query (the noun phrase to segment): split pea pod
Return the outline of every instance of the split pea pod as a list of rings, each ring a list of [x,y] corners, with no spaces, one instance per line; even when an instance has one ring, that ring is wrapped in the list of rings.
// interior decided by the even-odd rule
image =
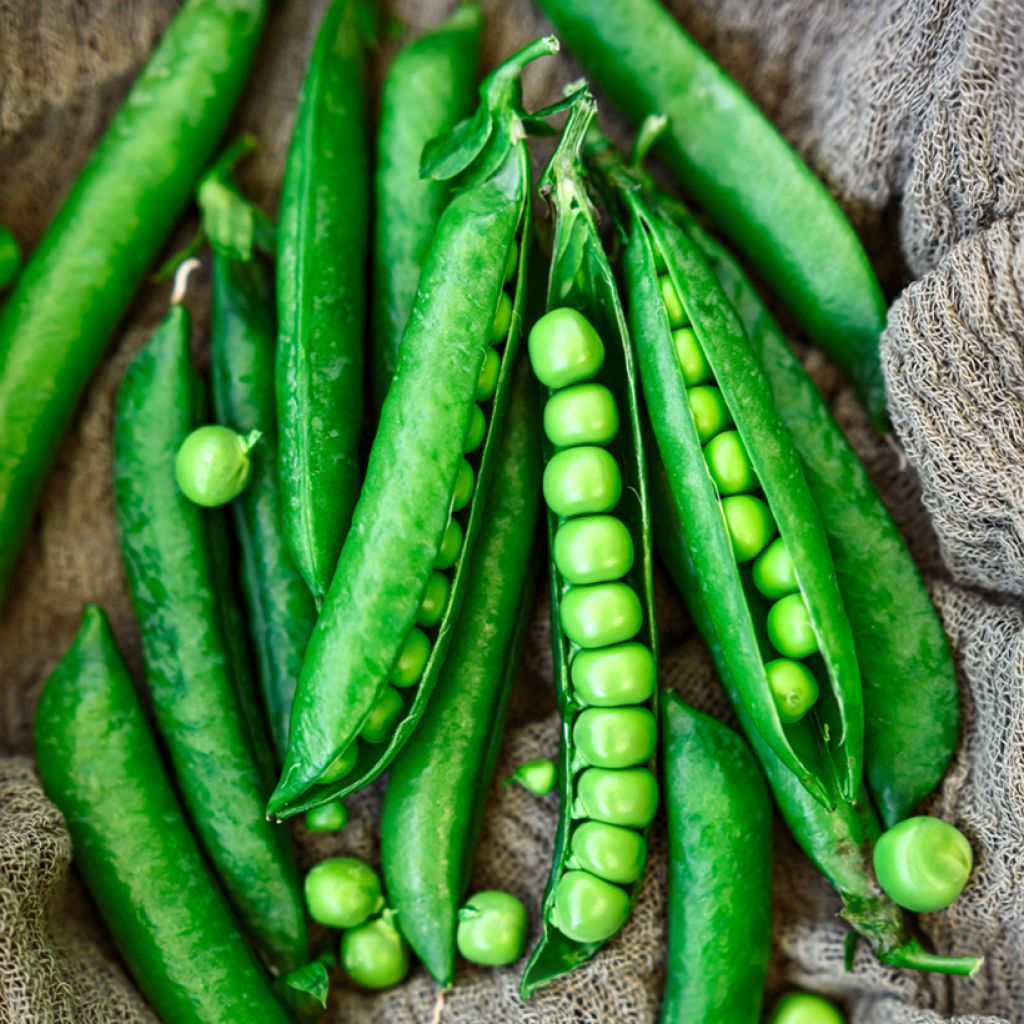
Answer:
[[[283,497],[284,526],[294,561],[315,598],[321,601],[329,586],[360,489],[359,441],[362,417],[363,374],[364,280],[368,230],[369,166],[364,87],[365,68],[359,0],[332,0],[320,27],[302,88],[285,171],[279,216],[277,274],[279,333],[276,370],[279,431],[279,481]]]
[[[593,78],[637,125],[649,114],[666,114],[669,124],[657,145],[658,151],[687,190],[694,195],[789,306],[810,336],[836,361],[858,391],[877,428],[885,423],[885,389],[878,344],[886,322],[886,302],[863,247],[841,208],[801,158],[738,85],[685,32],[658,0],[617,0],[615,4],[596,5],[584,0],[540,0],[540,5]]]
[[[141,633],[147,677],[159,728],[167,744],[182,794],[203,846],[246,930],[275,965],[287,970],[306,959],[307,939],[297,874],[287,830],[277,828],[263,817],[268,786],[263,771],[266,737],[255,733],[254,693],[247,692],[243,652],[233,631],[240,615],[225,587],[224,544],[213,541],[212,532],[224,529],[221,511],[200,509],[179,491],[174,476],[175,453],[196,424],[205,397],[190,361],[189,314],[177,295],[166,318],[129,368],[118,395],[114,439],[115,495],[129,586]]]
[[[180,1024],[230,1024],[242,1020],[284,1024],[289,1021],[213,879],[168,779],[107,619],[99,607],[86,607],[78,634],[44,688],[35,714],[36,761],[46,790],[63,814],[74,844],[75,861],[102,916],[131,973],[162,1019]]]
[[[148,268],[192,195],[195,183],[212,154],[252,62],[265,15],[266,0],[189,0],[175,17],[17,281],[0,312],[0,601],[6,588],[51,462],[78,400],[111,335]]]
[[[532,604],[533,561],[529,556],[536,535],[540,489],[540,437],[536,387],[525,360],[520,359],[515,371],[516,378],[466,591],[466,597],[435,692],[417,730],[390,767],[381,820],[381,857],[389,904],[397,912],[399,928],[439,985],[450,986],[454,976],[457,915],[470,878],[474,852],[504,729],[505,710],[518,667],[521,645]]]
[[[438,220],[451,192],[451,182],[419,178],[422,149],[431,139],[444,135],[472,111],[482,16],[477,4],[464,4],[443,24],[409,44],[397,54],[383,82],[375,183],[374,307],[372,381],[376,407],[382,405],[396,367],[399,345],[413,305],[422,265]]]
[[[530,222],[530,178],[519,77],[522,69],[535,58],[556,52],[557,42],[549,38],[534,42],[499,66],[481,85],[478,114],[426,148],[425,170],[438,178],[468,172],[442,216],[426,259],[413,312],[403,338],[395,379],[383,406],[363,488],[331,587],[306,652],[293,709],[289,745],[281,778],[269,804],[269,814],[285,817],[344,795],[369,782],[389,764],[421,718],[443,662],[460,609],[471,551],[481,523],[486,492],[508,400],[511,366],[519,343],[526,251]]]
[[[553,248],[546,313],[530,330],[529,351],[534,372],[548,390],[544,416],[546,440],[543,491],[548,510],[554,678],[562,724],[558,776],[561,811],[542,913],[542,933],[521,979],[524,999],[539,987],[587,962],[628,920],[642,880],[647,854],[647,830],[657,807],[657,783],[652,767],[656,743],[656,631],[653,609],[650,527],[635,368],[615,278],[602,245],[579,157],[581,143],[595,110],[592,98],[580,93],[540,186],[554,207]]]
[[[16,278],[21,268],[22,256],[20,248],[14,235],[6,225],[0,224],[0,292],[6,289]]]

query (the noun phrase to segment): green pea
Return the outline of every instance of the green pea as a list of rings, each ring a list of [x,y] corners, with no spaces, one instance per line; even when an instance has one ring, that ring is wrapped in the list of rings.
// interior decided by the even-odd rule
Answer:
[[[674,329],[686,326],[688,322],[683,306],[676,289],[670,277],[666,274],[659,278],[660,293],[670,326]]]
[[[560,610],[560,621],[564,632],[573,644],[586,648],[604,647],[631,639],[640,630],[642,623],[642,609],[635,591],[626,583],[606,583],[572,588],[562,599]]]
[[[570,672],[575,696],[586,704],[599,707],[613,707],[642,703],[653,697],[656,681],[656,667],[651,649],[641,644],[633,642],[596,650],[579,651],[572,660]]]
[[[779,1001],[771,1018],[770,1024],[845,1024],[845,1017],[833,1003],[817,995],[801,992],[794,992],[786,995]]]
[[[463,450],[466,455],[479,448],[483,442],[486,434],[486,419],[482,410],[479,405],[474,405],[471,414],[463,444]]]
[[[610,512],[617,504],[621,496],[622,484],[619,468],[613,456],[606,449],[590,446],[581,446],[556,453],[545,467],[543,478],[543,492],[546,503],[556,515],[564,517]]]
[[[463,534],[461,526],[456,519],[451,518],[445,531],[435,562],[436,569],[444,570],[451,568],[458,559],[463,543]]]
[[[453,490],[452,511],[459,511],[468,505],[472,497],[475,485],[475,477],[473,469],[468,460],[463,459],[460,465]]]
[[[542,384],[552,389],[558,389],[593,378],[601,370],[605,355],[604,345],[594,328],[584,316],[575,310],[565,307],[552,310],[539,319],[530,331],[528,342],[529,357],[535,374]]]
[[[631,829],[596,821],[587,821],[576,827],[571,840],[571,851],[580,867],[593,874],[608,881],[623,884],[630,884],[642,877],[647,855],[647,845],[642,833]]]
[[[725,516],[734,556],[739,563],[753,559],[761,552],[775,533],[775,526],[770,512],[764,501],[752,495],[735,495],[726,497],[721,502],[722,510]]]
[[[913,912],[934,912],[949,906],[960,894],[968,881],[973,865],[971,846],[965,836],[951,824],[935,817],[918,816],[903,820],[882,834],[876,844],[874,852],[874,868],[880,885],[895,903]]]
[[[501,361],[497,352],[493,348],[487,350],[481,370],[475,394],[475,401],[482,402],[490,400],[496,391],[501,365]]]
[[[358,743],[352,743],[340,753],[321,775],[318,781],[322,784],[329,784],[339,781],[350,773],[354,768],[358,759]]]
[[[578,816],[613,824],[645,829],[655,817],[658,800],[657,782],[652,772],[645,768],[635,768],[619,770],[591,767],[582,772],[578,779],[576,792]]]
[[[380,743],[389,737],[403,710],[403,702],[400,694],[393,686],[387,685],[364,723],[360,733],[361,738],[371,743]]]
[[[184,495],[194,503],[204,507],[220,506],[236,498],[247,486],[251,470],[250,450],[261,435],[258,430],[243,436],[223,425],[206,425],[193,430],[180,445],[175,462],[175,474],[178,485]]]
[[[383,907],[382,889],[379,877],[370,866],[355,858],[341,857],[326,860],[315,866],[306,877],[304,885],[305,896],[310,915],[317,923],[334,928],[351,928],[361,924]]]
[[[578,752],[586,763],[601,768],[626,768],[640,765],[649,760],[656,746],[657,732],[654,717],[648,709],[635,707],[619,708],[588,708],[578,716],[573,728],[573,739]]]
[[[621,928],[629,916],[630,908],[629,896],[625,890],[585,871],[571,869],[563,875],[555,889],[552,912],[552,921],[556,928],[570,939],[577,942],[601,942],[611,937]]]
[[[623,522],[615,517],[604,515],[583,516],[565,522],[557,529],[553,544],[553,557],[558,570],[568,583],[579,585],[602,582],[619,579],[628,573],[634,561],[634,550],[631,535]]]
[[[351,979],[365,988],[377,990],[393,987],[404,979],[409,970],[409,955],[405,940],[387,917],[380,917],[366,922],[344,933],[341,940],[340,953],[341,965]]]
[[[470,962],[495,967],[511,964],[522,956],[525,948],[527,928],[527,912],[521,901],[509,893],[492,890],[478,893],[471,897],[458,912],[456,944],[461,955]]]
[[[752,569],[753,582],[759,591],[765,596],[771,599],[777,599],[799,590],[794,564],[783,539],[779,537],[770,544],[754,563]]]
[[[347,809],[341,801],[330,801],[306,812],[304,823],[307,830],[313,832],[331,832],[340,830],[347,824],[349,817]]]
[[[542,758],[529,761],[519,765],[511,775],[506,779],[507,783],[518,783],[530,792],[543,797],[553,791],[557,779],[556,767],[553,761],[547,758]]]
[[[518,266],[518,252],[517,243],[513,243],[509,251],[503,276],[503,284],[507,284],[515,274]]]
[[[770,661],[765,664],[765,671],[768,683],[772,693],[780,720],[786,724],[793,724],[801,720],[816,702],[819,695],[819,685],[812,671],[802,662],[781,658]]]
[[[700,442],[705,443],[721,431],[732,425],[732,418],[719,388],[707,385],[700,385],[687,390],[687,396]]]
[[[489,340],[492,345],[501,344],[507,337],[511,324],[513,309],[511,300],[507,293],[503,291],[500,296],[490,331]]]
[[[426,635],[418,629],[412,628],[407,636],[391,674],[390,682],[397,687],[410,687],[419,681],[430,655],[431,645]]]
[[[713,381],[712,371],[701,346],[693,329],[688,326],[674,331],[673,339],[677,360],[685,386],[691,387]]]
[[[767,618],[767,630],[770,641],[781,654],[791,658],[805,658],[817,651],[819,646],[803,596],[798,592],[779,599],[769,610]]]
[[[418,611],[416,620],[418,625],[429,628],[433,628],[439,624],[447,607],[451,586],[449,578],[444,573],[435,571],[429,577],[426,589]]]
[[[603,384],[588,382],[572,385],[551,395],[544,408],[544,431],[553,446],[564,448],[587,444],[596,445],[608,445],[615,437],[619,428],[619,415],[614,397],[609,389]]]
[[[738,430],[729,430],[721,433],[711,439],[704,448],[704,454],[710,472],[720,493],[725,494],[738,494],[757,488],[757,478]]]

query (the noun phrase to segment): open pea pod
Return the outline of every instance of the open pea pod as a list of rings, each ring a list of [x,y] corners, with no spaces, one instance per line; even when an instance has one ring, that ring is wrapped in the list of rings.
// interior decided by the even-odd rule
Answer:
[[[289,743],[280,780],[268,806],[268,814],[286,817],[354,791],[376,777],[400,750],[421,717],[444,660],[466,587],[468,562],[484,510],[484,500],[509,396],[512,366],[520,335],[530,217],[530,175],[519,76],[526,64],[557,51],[557,41],[549,37],[528,45],[492,72],[480,86],[481,105],[474,116],[425,148],[423,173],[445,178],[463,175],[462,184],[441,217],[426,260],[392,384],[382,410],[361,493],[331,586],[306,652],[293,706]]]
[[[652,773],[655,720],[656,629],[653,610],[652,549],[635,366],[615,277],[600,239],[579,152],[596,107],[588,92],[578,95],[560,142],[540,184],[554,210],[554,235],[546,314],[531,333],[529,348],[535,371],[547,387],[545,497],[548,503],[554,678],[562,724],[558,770],[561,811],[543,909],[542,934],[521,978],[522,997],[586,962],[626,922],[639,891],[646,852],[646,832],[657,803],[657,783]],[[607,451],[621,476],[621,498],[573,514],[556,492],[575,472],[565,459]],[[560,330],[577,333],[592,352],[603,350],[603,358],[566,377],[557,368]],[[634,603],[634,622],[621,630],[610,615],[604,624],[588,620],[590,599],[599,604],[607,598]],[[595,564],[621,548],[607,541],[618,533],[632,556],[616,565],[584,564],[589,554],[599,551]],[[601,746],[603,727],[620,739],[634,729],[638,738],[633,753]],[[581,557],[581,540],[591,529],[599,540]],[[602,406],[615,416],[598,416]]]

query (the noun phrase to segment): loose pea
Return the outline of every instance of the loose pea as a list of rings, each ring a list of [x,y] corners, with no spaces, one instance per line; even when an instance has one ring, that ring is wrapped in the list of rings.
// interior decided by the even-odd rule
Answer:
[[[544,431],[551,443],[557,447],[570,447],[587,444],[598,445],[607,445],[615,438],[619,427],[619,416],[614,397],[609,389],[603,384],[588,382],[570,386],[551,395],[544,408]]]
[[[642,833],[631,829],[596,821],[586,821],[576,828],[571,838],[571,850],[578,864],[587,871],[608,881],[623,884],[631,884],[640,878],[643,873],[647,855],[647,845]]]
[[[476,401],[481,402],[488,401],[494,394],[497,388],[498,378],[500,373],[501,359],[493,348],[487,350],[481,370],[475,395]]]
[[[809,668],[802,662],[781,658],[767,662],[765,666],[767,681],[772,692],[780,719],[784,724],[793,724],[801,720],[816,702],[819,695],[819,688],[817,680]]]
[[[391,683],[397,687],[410,687],[419,681],[428,660],[431,648],[430,641],[424,633],[414,627],[407,636],[391,675]]]
[[[780,653],[790,658],[805,658],[817,651],[819,646],[803,596],[798,592],[779,599],[770,609],[767,618],[767,630],[770,641]]]
[[[562,599],[560,613],[562,629],[571,642],[585,648],[603,647],[629,640],[639,632],[642,622],[642,608],[635,591],[626,583],[605,583],[572,588]]]
[[[351,928],[361,924],[383,907],[382,886],[376,872],[361,860],[349,857],[327,859],[315,866],[306,877],[304,887],[306,900],[310,915],[315,921],[328,927]]]
[[[483,412],[479,405],[474,405],[463,444],[463,452],[468,454],[476,450],[483,443],[486,432],[486,420]]]
[[[552,310],[539,319],[530,331],[528,342],[529,357],[535,374],[542,384],[554,390],[594,378],[601,369],[605,355],[604,344],[588,320],[575,310],[564,307]]]
[[[502,343],[507,337],[511,323],[513,310],[511,300],[507,293],[503,291],[499,299],[491,329],[489,339],[492,346]]]
[[[179,489],[194,503],[204,507],[216,507],[231,501],[241,493],[248,484],[251,468],[250,450],[261,435],[258,430],[244,437],[228,427],[219,425],[206,425],[193,430],[180,445],[175,462],[175,474]]]
[[[367,718],[360,733],[361,737],[371,743],[379,743],[388,738],[403,709],[403,701],[398,691],[388,684],[384,689],[376,704]]]
[[[817,995],[801,992],[794,992],[786,995],[778,1002],[769,1024],[845,1024],[844,1016],[833,1003]]]
[[[770,544],[754,563],[752,569],[753,582],[761,593],[771,599],[777,599],[795,592],[799,589],[793,562],[783,539],[779,537]]]
[[[688,389],[687,396],[700,442],[704,443],[723,430],[732,425],[732,418],[720,391],[716,386],[701,385]]]
[[[518,266],[518,251],[516,243],[513,243],[509,251],[503,276],[503,284],[507,284],[515,274]]]
[[[710,366],[693,329],[688,326],[673,332],[673,339],[677,360],[685,386],[690,387],[712,381],[713,377]]]
[[[755,558],[764,548],[775,532],[775,525],[767,505],[759,498],[749,495],[733,495],[723,499],[721,503],[736,560],[742,563]]]
[[[585,871],[569,870],[559,880],[554,893],[553,920],[555,927],[574,942],[600,942],[609,938],[619,930],[628,918],[630,909],[629,896],[625,890]]]
[[[725,494],[738,494],[757,488],[757,479],[751,462],[739,433],[735,430],[729,430],[721,433],[711,439],[704,448],[704,454],[710,472],[720,493]]]
[[[540,796],[545,796],[553,790],[557,779],[557,773],[555,763],[546,757],[526,762],[518,766],[515,770],[507,779],[507,783],[518,783],[530,792]]]
[[[409,968],[409,957],[406,943],[391,921],[384,916],[366,922],[345,932],[341,938],[340,955],[342,967],[351,979],[363,987],[376,990],[388,988],[398,984],[405,978]]]
[[[616,770],[593,767],[587,769],[580,774],[577,785],[577,799],[580,816],[608,823],[642,829],[647,827],[655,816],[658,800],[658,790],[655,776],[646,768],[636,768]]]
[[[462,547],[463,539],[462,529],[458,521],[453,518],[448,522],[435,563],[436,568],[442,570],[451,568],[458,559]]]
[[[654,717],[647,708],[626,707],[622,708],[588,708],[578,716],[573,728],[573,736],[576,747],[585,762],[593,766],[612,769],[633,767],[649,760],[655,750],[657,735]]]
[[[347,809],[341,801],[332,801],[306,811],[304,824],[307,830],[314,832],[331,832],[340,830],[347,824],[349,816]]]
[[[459,911],[456,935],[456,945],[461,955],[470,962],[495,967],[511,964],[522,956],[525,948],[527,925],[527,912],[521,901],[509,893],[492,890],[478,893],[471,897]]]
[[[553,557],[558,570],[568,583],[578,585],[596,583],[619,579],[628,573],[633,563],[634,555],[633,543],[629,531],[621,520],[608,515],[594,515],[568,520],[557,529],[553,545]]]
[[[619,468],[613,456],[606,449],[590,446],[581,446],[556,453],[546,465],[543,476],[543,493],[546,502],[555,514],[563,517],[610,512],[617,504],[621,496],[622,483]]]
[[[586,704],[599,707],[615,707],[645,702],[653,695],[656,681],[656,667],[651,650],[640,643],[626,643],[597,650],[584,650],[576,654],[571,663],[571,676],[575,696]]]
[[[418,625],[429,628],[436,626],[441,620],[448,602],[451,584],[448,577],[444,573],[435,571],[430,576],[416,619]]]
[[[659,284],[661,296],[670,325],[673,329],[685,327],[688,321],[679,296],[670,277],[666,274],[659,278]]]
[[[319,779],[320,784],[329,784],[339,781],[350,773],[354,768],[358,759],[358,747],[357,743],[352,743],[340,753],[330,765],[324,770]]]

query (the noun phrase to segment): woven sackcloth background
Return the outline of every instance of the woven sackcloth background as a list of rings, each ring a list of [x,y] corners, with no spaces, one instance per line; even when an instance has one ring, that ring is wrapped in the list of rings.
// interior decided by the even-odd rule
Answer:
[[[972,981],[922,977],[882,969],[862,950],[852,974],[842,970],[844,926],[834,918],[838,901],[780,828],[776,844],[776,951],[770,986],[805,985],[838,997],[856,1024],[1024,1021],[1024,336],[1024,3],[1016,0],[678,0],[678,17],[745,86],[838,195],[863,235],[894,304],[883,344],[895,443],[872,437],[849,390],[817,353],[807,362],[878,483],[918,558],[955,649],[963,683],[964,729],[958,758],[930,809],[956,823],[972,840],[978,865],[965,895],[950,911],[924,918],[921,929],[943,950],[985,952],[985,969]],[[31,763],[31,722],[38,691],[75,630],[83,601],[106,607],[136,678],[142,679],[139,643],[125,589],[113,511],[110,440],[113,394],[129,360],[164,312],[168,287],[145,286],[95,377],[60,453],[0,624],[0,1022],[128,1022],[154,1019],[121,965],[72,869],[72,848],[59,812],[43,797]],[[0,216],[28,248],[35,243],[174,9],[177,0],[0,0]],[[630,925],[586,968],[540,992],[528,1006],[516,997],[517,972],[460,968],[456,987],[442,1002],[422,969],[398,990],[371,997],[336,984],[326,1020],[374,1022],[650,1022],[657,1018],[664,946],[664,838],[657,835],[643,896]],[[261,56],[235,123],[258,134],[262,148],[244,169],[245,186],[273,210],[298,86],[324,0],[284,0],[275,6]],[[539,800],[516,788],[495,788],[480,849],[474,884],[511,889],[537,913],[557,814],[554,797]],[[543,598],[539,598],[514,701],[501,767],[555,751],[556,739]],[[659,580],[664,679],[697,705],[728,718],[719,684],[675,597]],[[311,837],[295,826],[304,865],[341,851],[374,859],[380,786],[352,799],[353,822],[338,835]],[[485,0],[484,68],[549,26],[528,0]],[[580,71],[569,55],[529,69],[527,102],[545,103]],[[414,31],[434,24],[452,5],[450,0],[401,0],[390,9]],[[204,362],[206,287],[202,274],[189,302],[198,315],[197,359]],[[379,81],[391,43],[376,62]]]

